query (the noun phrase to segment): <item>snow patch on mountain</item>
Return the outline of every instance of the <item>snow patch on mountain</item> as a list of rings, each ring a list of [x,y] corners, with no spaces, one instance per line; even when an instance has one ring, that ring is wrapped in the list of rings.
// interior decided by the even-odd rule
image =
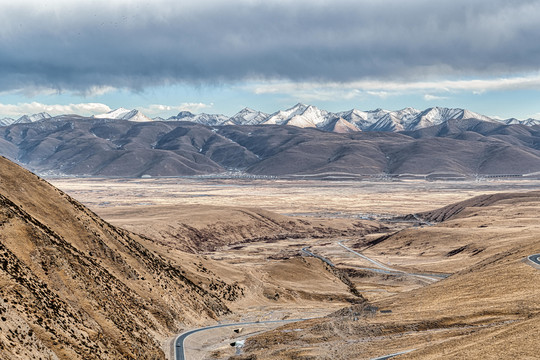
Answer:
[[[514,118],[509,118],[511,119],[502,120],[503,123],[507,125],[519,124],[522,125],[531,126],[540,125],[540,120],[529,118],[530,119],[521,120]]]
[[[0,119],[0,126],[7,126],[13,124],[15,121],[15,119],[9,118],[8,117]]]

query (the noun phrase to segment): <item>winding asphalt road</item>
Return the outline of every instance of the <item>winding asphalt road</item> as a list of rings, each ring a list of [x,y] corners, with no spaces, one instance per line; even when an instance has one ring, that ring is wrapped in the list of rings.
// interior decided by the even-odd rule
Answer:
[[[195,329],[183,333],[177,336],[174,341],[174,360],[186,360],[185,349],[184,343],[186,338],[191,335],[198,332],[225,327],[252,325],[259,324],[281,323],[296,322],[310,319],[290,319],[288,320],[276,320],[249,322],[222,324]],[[431,274],[428,276],[419,274],[409,273],[395,269],[355,251],[345,245],[340,241],[338,245],[350,252],[351,252],[378,267],[379,269],[366,269],[385,273],[404,274],[433,281],[439,280],[433,277],[443,278],[449,276],[442,274]],[[301,249],[306,254],[320,259],[333,267],[335,266],[330,260],[319,255],[315,254],[308,250],[310,247],[305,247]],[[407,353],[414,350],[409,350],[384,356],[371,360],[379,360],[388,359],[392,357]],[[540,265],[540,254],[529,256],[529,260]]]
[[[255,322],[244,322],[238,323],[222,324],[200,328],[191,330],[178,335],[174,341],[174,360],[186,360],[185,350],[184,343],[186,338],[191,335],[195,333],[207,330],[224,327],[231,327],[260,324],[279,323],[297,322],[299,321],[310,320],[308,319],[292,319],[288,320],[275,320]],[[370,360],[383,360],[387,359],[403,354],[416,350],[414,349],[404,351],[379,357]]]
[[[384,271],[377,271],[379,272],[383,272],[394,274],[402,274],[411,276],[430,281],[437,281],[441,279],[441,278],[445,278],[449,276],[448,274],[430,274],[426,275],[414,273],[410,273],[393,268],[386,265],[376,260],[370,258],[358,252],[357,252],[343,244],[340,240],[337,244],[348,251],[370,262]]]
[[[319,255],[315,254],[308,250],[311,247],[309,246],[305,247],[300,250],[308,255],[319,259],[326,263],[331,267],[335,267],[335,266],[330,260]]]
[[[272,320],[264,321],[246,322],[236,323],[222,324],[200,328],[191,330],[178,335],[174,341],[174,360],[186,360],[184,342],[187,337],[195,333],[202,331],[224,327],[240,326],[260,324],[281,323],[295,322],[302,321],[310,319],[290,319],[286,320]]]
[[[417,349],[410,349],[412,350],[407,350],[396,353],[391,354],[382,356],[380,357],[370,359],[372,360],[384,360],[400,355],[408,353],[413,351]]]
[[[426,220],[422,219],[416,214],[412,214],[414,218],[422,224],[429,226],[433,226],[434,224]]]

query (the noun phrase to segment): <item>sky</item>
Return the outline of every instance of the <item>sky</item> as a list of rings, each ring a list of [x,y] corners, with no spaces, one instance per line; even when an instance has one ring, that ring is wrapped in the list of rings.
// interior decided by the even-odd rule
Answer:
[[[0,0],[0,119],[45,111],[52,115],[71,113],[86,115],[100,114],[119,107],[136,108],[149,116],[169,117],[183,110],[233,115],[246,106],[269,113],[291,107],[299,102],[315,105],[329,111],[415,108],[422,109],[435,106],[464,108],[493,117],[540,118],[540,1],[512,0],[142,0],[39,0]]]

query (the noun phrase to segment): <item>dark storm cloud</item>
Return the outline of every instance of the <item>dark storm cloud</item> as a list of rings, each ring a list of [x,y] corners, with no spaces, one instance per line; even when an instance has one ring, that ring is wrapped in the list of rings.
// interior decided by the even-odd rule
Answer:
[[[131,1],[53,2],[26,2],[0,5],[0,91],[33,87],[46,87],[68,90],[84,91],[96,86],[109,86],[142,89],[147,86],[174,83],[218,83],[251,79],[287,79],[295,81],[351,81],[365,79],[423,79],[431,76],[466,76],[503,75],[536,71],[540,68],[540,1],[479,0],[430,1],[425,0],[287,1],[246,1],[232,0],[203,2],[171,1],[136,2]]]

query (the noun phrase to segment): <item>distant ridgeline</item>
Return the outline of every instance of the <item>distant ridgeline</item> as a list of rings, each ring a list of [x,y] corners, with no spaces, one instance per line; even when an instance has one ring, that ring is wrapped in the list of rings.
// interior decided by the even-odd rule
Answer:
[[[293,108],[269,115],[247,108],[232,117],[184,112],[168,119],[150,119],[137,110],[118,109],[106,114],[89,117],[74,115],[50,116],[44,113],[13,120],[4,118],[0,127],[0,154],[9,158],[36,172],[47,175],[102,176],[122,177],[161,176],[204,176],[208,175],[309,178],[401,177],[405,178],[448,179],[540,176],[540,121],[531,119],[500,121],[462,109],[432,108],[422,111],[409,108],[397,111],[376,110],[366,112],[355,110],[338,113],[332,113],[299,103]]]

